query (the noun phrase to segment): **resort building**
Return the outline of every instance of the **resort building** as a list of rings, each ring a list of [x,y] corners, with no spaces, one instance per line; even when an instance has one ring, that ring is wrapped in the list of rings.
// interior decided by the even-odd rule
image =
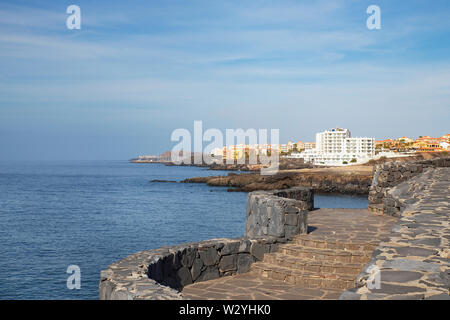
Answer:
[[[442,142],[441,141],[440,146],[442,149],[447,151],[450,150],[450,143],[446,142]]]
[[[445,151],[447,150],[440,145],[442,144],[437,142],[429,143],[423,142],[418,144],[417,152],[440,152]]]
[[[395,140],[399,143],[406,144],[413,143],[414,141],[414,139],[409,138],[405,136],[402,137]]]
[[[225,146],[221,148],[215,148],[211,151],[211,155],[218,159],[229,160],[235,160],[247,158],[251,156],[267,155],[273,150],[278,150],[278,152],[282,151],[287,152],[293,149],[292,148],[293,144],[278,145],[262,144],[254,144],[250,145],[246,144],[239,144],[235,145]]]
[[[297,151],[301,151],[305,149],[305,143],[301,142],[303,141],[299,141],[296,143],[296,147]]]
[[[278,148],[279,153],[287,153],[291,152],[294,148],[294,145],[291,140],[290,142],[289,140],[288,144],[280,144],[279,146],[279,150]]]
[[[390,151],[392,148],[394,144],[394,140],[390,139],[387,139],[383,140],[376,140],[375,145],[376,151],[382,151],[380,152],[386,151]]]
[[[444,142],[450,143],[450,134],[447,134],[443,136],[442,135],[441,140]]]
[[[305,142],[304,145],[304,149],[307,150],[311,150],[315,149],[316,145],[316,143],[314,142]]]
[[[375,139],[373,138],[362,137],[352,138],[349,129],[336,128],[321,132],[316,134],[316,145],[315,149],[307,149],[302,153],[305,161],[318,165],[343,165],[353,163],[365,162],[371,159],[375,156]]]

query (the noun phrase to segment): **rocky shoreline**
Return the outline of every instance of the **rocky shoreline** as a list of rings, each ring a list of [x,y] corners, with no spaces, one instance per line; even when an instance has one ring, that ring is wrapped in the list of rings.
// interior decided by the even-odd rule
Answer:
[[[264,165],[258,164],[253,164],[245,163],[241,164],[236,162],[231,164],[225,163],[217,163],[209,164],[203,163],[199,164],[195,164],[193,158],[190,164],[180,163],[182,164],[176,164],[169,160],[152,160],[134,159],[129,160],[131,163],[146,164],[152,163],[154,164],[159,163],[168,166],[190,166],[208,168],[206,169],[211,170],[238,171],[248,171],[259,172]],[[304,163],[303,159],[293,159],[281,158],[279,162],[279,170],[288,170],[297,169],[312,168],[313,166],[309,164]]]
[[[236,191],[249,192],[259,190],[267,190],[284,189],[297,186],[313,188],[316,193],[333,193],[356,194],[368,194],[372,179],[372,171],[370,167],[368,170],[359,171],[355,170],[351,175],[347,171],[323,168],[319,169],[301,170],[288,171],[281,171],[275,175],[265,176],[255,173],[248,173],[240,174],[230,173],[226,176],[195,177],[183,180],[182,183],[205,183],[210,186],[218,186],[227,187],[230,192]]]
[[[317,167],[305,164],[299,159],[281,159],[278,173],[274,175],[264,176],[255,171],[259,171],[260,167],[244,165],[243,169],[239,169],[238,165],[222,165],[210,166],[209,169],[214,170],[232,170],[251,171],[239,174],[234,173],[230,173],[226,176],[197,177],[186,179],[180,182],[187,183],[205,183],[210,186],[215,186],[228,187],[227,191],[234,192],[234,191],[249,192],[260,190],[267,190],[284,189],[298,186],[312,188],[317,193],[332,193],[351,194],[368,195],[370,190],[374,174],[373,170],[375,166],[385,163],[411,163],[417,161],[430,161],[433,159],[439,159],[443,155],[435,154],[420,154],[406,158],[398,158],[373,160],[368,163],[360,165],[353,165],[342,167]]]
[[[227,187],[227,191],[232,192],[250,192],[260,190],[268,190],[285,189],[298,186],[312,188],[317,193],[332,193],[349,194],[368,195],[370,190],[374,174],[373,170],[374,166],[385,163],[411,163],[417,161],[426,161],[442,157],[442,155],[436,154],[420,154],[406,158],[398,158],[373,160],[368,163],[360,165],[353,165],[342,167],[319,167],[304,163],[302,159],[290,159],[284,158],[280,159],[279,169],[278,173],[271,175],[260,175],[259,171],[263,165],[237,164],[238,163],[230,164],[223,163],[210,165],[204,164],[181,164],[178,166],[191,166],[204,167],[210,170],[239,171],[240,173],[229,172],[225,177],[224,175],[190,178],[180,181],[182,183],[204,183],[211,186]],[[177,166],[173,162],[168,161],[160,163],[170,166]]]

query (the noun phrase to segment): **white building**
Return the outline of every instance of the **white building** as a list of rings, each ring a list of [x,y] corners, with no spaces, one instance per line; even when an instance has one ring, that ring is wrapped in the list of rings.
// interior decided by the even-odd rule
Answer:
[[[365,162],[371,159],[375,156],[375,138],[369,138],[365,137],[361,138],[352,138],[349,129],[336,128],[321,132],[316,134],[316,149],[306,150],[302,153],[305,161],[318,165],[345,165],[345,164]]]

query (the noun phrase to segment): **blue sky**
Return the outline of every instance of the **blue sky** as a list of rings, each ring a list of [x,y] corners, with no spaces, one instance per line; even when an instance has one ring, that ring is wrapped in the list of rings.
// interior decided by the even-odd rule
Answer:
[[[354,136],[389,137],[429,135],[440,136],[450,132],[450,4],[449,0],[417,1],[391,1],[381,0],[359,1],[255,1],[240,0],[214,1],[173,0],[155,1],[15,1],[0,2],[0,159],[127,159],[140,154],[153,154],[169,150],[176,144],[170,141],[170,133],[177,128],[193,129],[193,120],[202,120],[204,128],[256,128],[279,128],[281,141],[293,140],[314,141],[315,133],[336,126],[349,128]],[[82,30],[68,30],[66,8],[72,4],[81,6]],[[368,30],[366,7],[376,3],[381,9],[382,30]]]

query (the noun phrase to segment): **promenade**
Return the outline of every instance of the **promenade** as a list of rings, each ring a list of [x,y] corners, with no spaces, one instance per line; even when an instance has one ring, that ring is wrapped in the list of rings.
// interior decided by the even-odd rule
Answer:
[[[345,289],[353,287],[353,281],[364,266],[369,260],[372,252],[379,242],[386,238],[397,219],[389,216],[380,216],[363,209],[318,209],[309,213],[309,233],[305,235],[298,235],[290,242],[279,246],[278,252],[265,254],[263,261],[254,263],[248,273],[201,282],[186,286],[182,292],[184,297],[190,299],[241,299],[245,300],[262,299],[337,299]]]
[[[390,194],[393,200],[404,208],[400,217],[392,229],[388,239],[379,245],[372,257],[370,263],[357,278],[358,287],[347,291],[342,295],[340,299],[441,299],[450,300],[450,168],[446,167],[429,169],[422,174],[404,182],[391,189]],[[371,267],[376,267],[380,272],[380,283],[378,287],[367,286],[367,280],[370,274],[366,271]]]
[[[428,161],[384,164],[377,167],[368,203],[377,205],[380,210],[354,209],[312,209],[311,190],[306,188],[292,188],[287,191],[256,192],[248,196],[246,234],[253,238],[215,239],[139,252],[113,264],[101,272],[100,299],[222,299],[226,300],[285,299],[450,299],[450,177],[449,158]],[[309,233],[294,233],[284,238],[278,238],[301,227]],[[303,214],[308,209],[307,220]],[[280,223],[276,217],[284,218]]]

